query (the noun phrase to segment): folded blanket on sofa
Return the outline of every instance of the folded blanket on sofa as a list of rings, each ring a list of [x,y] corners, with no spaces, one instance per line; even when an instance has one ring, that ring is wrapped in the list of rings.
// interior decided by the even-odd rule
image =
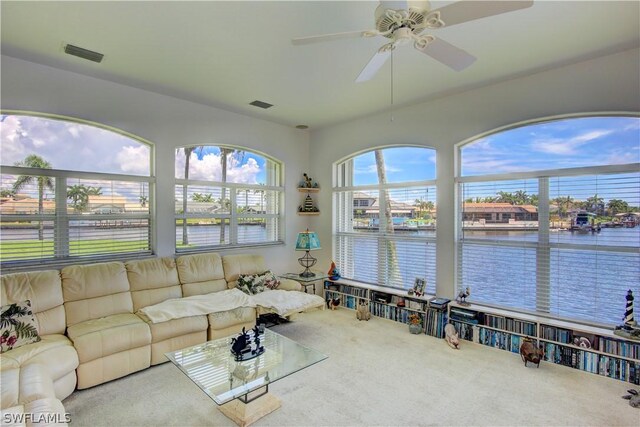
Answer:
[[[206,294],[166,300],[158,304],[142,308],[138,311],[145,316],[153,323],[159,323],[174,319],[192,316],[203,315],[231,310],[240,307],[255,307],[256,305],[248,295],[235,288],[227,290]]]
[[[270,309],[279,315],[285,315],[291,312],[302,311],[312,308],[320,307],[324,306],[325,302],[323,298],[319,296],[297,291],[275,290],[267,290],[250,296],[253,302],[259,306]]]

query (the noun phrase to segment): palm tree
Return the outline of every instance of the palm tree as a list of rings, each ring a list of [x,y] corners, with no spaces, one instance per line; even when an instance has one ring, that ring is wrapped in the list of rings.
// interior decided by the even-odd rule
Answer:
[[[597,193],[594,196],[587,198],[586,202],[588,207],[588,210],[590,210],[597,214],[597,215],[601,215],[603,210],[604,210],[604,200],[601,196],[600,198]]]
[[[629,211],[629,207],[628,202],[625,201],[620,199],[612,199],[608,202],[607,206],[609,211],[610,216],[614,216],[618,213],[624,213]]]
[[[44,210],[43,205],[45,187],[53,191],[54,187],[53,181],[51,177],[45,176],[19,175],[13,185],[13,191],[17,193],[26,186],[36,181],[38,188],[38,214],[42,215]],[[51,169],[51,164],[35,154],[30,154],[23,161],[15,163],[15,166],[44,169]],[[44,223],[39,220],[39,228],[38,239],[42,241],[44,238]]]
[[[88,202],[88,194],[87,192],[88,188],[84,185],[79,185],[67,186],[67,198],[71,200],[75,212],[81,212],[85,210],[87,206]]]
[[[396,248],[395,241],[391,240],[386,240],[387,254],[387,271],[388,277],[392,280],[396,278],[400,278],[400,273],[398,265],[397,251]],[[384,209],[385,215],[385,222],[384,229],[386,233],[390,234],[394,233],[391,205],[391,201],[388,190],[389,189],[385,188],[382,191],[384,195],[385,201],[384,207],[380,205],[379,208],[379,220],[381,219],[382,209]],[[386,171],[383,154],[382,150],[379,149],[375,151],[376,165],[379,183],[381,186],[385,186],[386,182]],[[380,222],[380,228],[382,231],[382,222]]]
[[[187,180],[189,179],[190,162],[190,157],[193,152],[196,152],[197,155],[200,155],[204,149],[204,146],[192,146],[188,147],[183,147],[176,150],[178,151],[183,150],[185,156],[185,160],[184,179]],[[182,225],[182,245],[188,245],[187,219],[185,218]],[[187,212],[187,201],[188,185],[184,183],[183,188],[183,206],[182,211],[185,215]]]

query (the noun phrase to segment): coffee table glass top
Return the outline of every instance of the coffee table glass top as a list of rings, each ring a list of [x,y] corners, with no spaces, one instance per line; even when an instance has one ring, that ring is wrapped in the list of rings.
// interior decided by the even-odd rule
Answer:
[[[330,276],[325,273],[318,272],[314,270],[315,276],[307,277],[300,276],[299,273],[285,273],[279,276],[280,277],[296,280],[296,281],[305,283],[309,282],[313,282],[321,280],[328,279]]]
[[[220,405],[258,389],[327,358],[327,356],[313,349],[309,348],[270,330],[266,328],[262,341],[265,351],[262,355],[246,361],[235,361],[231,351],[231,337],[218,339],[177,351],[165,354],[170,360],[211,398]]]

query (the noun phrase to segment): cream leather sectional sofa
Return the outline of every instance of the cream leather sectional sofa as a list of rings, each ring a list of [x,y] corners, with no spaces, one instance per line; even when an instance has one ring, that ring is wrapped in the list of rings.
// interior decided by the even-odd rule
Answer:
[[[174,319],[160,323],[152,323],[137,313],[139,309],[171,299],[218,292],[235,287],[239,274],[257,274],[267,270],[260,255],[229,255],[222,257],[215,252],[169,258],[163,258],[69,266],[60,271],[54,270],[8,274],[1,277],[1,305],[30,300],[41,340],[0,354],[1,405],[2,425],[11,424],[8,420],[21,420],[5,414],[30,414],[21,421],[27,425],[64,424],[66,419],[61,401],[75,390],[91,387],[167,361],[165,353],[237,333],[244,327],[253,327],[256,320],[256,307],[239,307],[229,311]],[[300,291],[301,286],[297,281],[282,279],[279,289]],[[40,418],[32,415],[49,414]]]

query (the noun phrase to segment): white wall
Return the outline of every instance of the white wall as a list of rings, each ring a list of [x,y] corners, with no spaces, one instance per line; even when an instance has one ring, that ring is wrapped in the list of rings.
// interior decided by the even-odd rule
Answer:
[[[157,194],[156,224],[157,234],[156,253],[161,256],[173,256],[175,243],[174,208],[174,164],[175,148],[181,145],[219,143],[237,145],[269,154],[283,162],[285,168],[286,208],[286,245],[251,250],[265,256],[268,266],[278,272],[297,271],[301,268],[296,261],[299,254],[294,251],[296,234],[307,226],[307,219],[296,214],[300,199],[295,187],[308,167],[309,151],[309,132],[194,103],[9,57],[2,55],[1,104],[2,109],[22,110],[63,115],[88,120],[121,129],[153,142],[156,150]],[[246,249],[233,252],[247,252]]]
[[[318,233],[324,248],[320,255],[320,265],[328,265],[331,258],[331,243],[332,223],[331,208],[332,164],[356,152],[392,144],[407,144],[428,146],[437,149],[437,210],[437,290],[439,295],[452,297],[454,292],[455,240],[454,156],[455,144],[490,130],[522,121],[573,113],[606,112],[640,112],[640,50],[634,49],[628,51],[550,70],[400,109],[394,109],[394,122],[387,112],[312,132],[310,148],[310,172],[324,190],[319,195],[319,207],[323,214],[316,218],[313,227]]]

